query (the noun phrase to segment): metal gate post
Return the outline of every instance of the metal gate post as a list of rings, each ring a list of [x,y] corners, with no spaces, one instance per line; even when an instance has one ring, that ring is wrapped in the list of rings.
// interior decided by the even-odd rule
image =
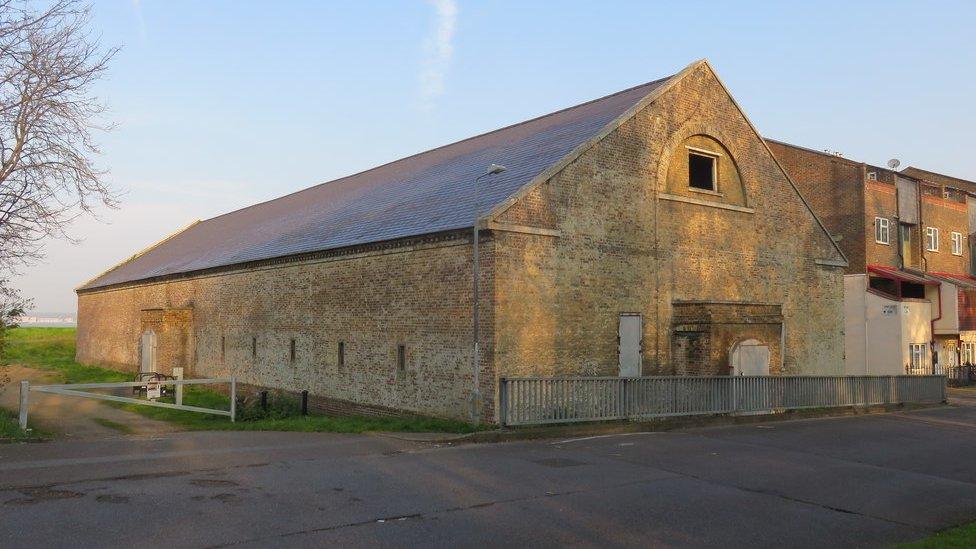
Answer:
[[[236,422],[236,377],[231,377],[230,381],[231,385],[230,390],[230,416],[231,422]]]
[[[499,422],[501,426],[505,426],[507,424],[508,416],[508,388],[507,379],[503,377],[499,381],[499,410],[498,414],[499,418]]]
[[[183,404],[183,385],[178,383],[175,387],[175,402],[178,406]],[[173,372],[174,378],[179,381],[183,380],[183,367],[174,367]]]
[[[28,380],[22,380],[20,383],[19,416],[19,426],[21,430],[27,430],[28,410],[30,385]]]

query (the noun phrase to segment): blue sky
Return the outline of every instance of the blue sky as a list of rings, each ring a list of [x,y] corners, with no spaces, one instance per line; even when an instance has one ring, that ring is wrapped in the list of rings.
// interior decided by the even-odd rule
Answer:
[[[676,72],[695,59],[708,58],[763,135],[877,164],[895,156],[904,163],[976,180],[976,156],[968,150],[976,119],[976,46],[970,25],[976,17],[975,2],[581,2],[471,2],[459,1],[293,2],[98,0],[92,25],[103,44],[124,46],[98,90],[118,128],[100,138],[111,182],[124,192],[120,209],[99,211],[99,220],[79,220],[71,231],[82,243],[50,242],[45,263],[23,270],[14,282],[36,300],[37,311],[74,311],[73,287],[147,245],[194,220],[209,217],[462,138],[585,101]]]

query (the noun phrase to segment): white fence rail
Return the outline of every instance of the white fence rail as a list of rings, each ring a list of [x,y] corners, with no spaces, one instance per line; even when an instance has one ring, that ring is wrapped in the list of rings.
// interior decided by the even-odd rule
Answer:
[[[659,417],[690,415],[768,413],[790,409],[916,403],[935,403],[946,401],[946,376],[779,376],[649,377],[631,378],[609,377],[516,378],[501,379],[500,387],[500,418],[503,425],[523,425],[630,419],[635,420]]]
[[[232,423],[236,420],[236,377],[228,378],[198,379],[180,379],[127,382],[87,383],[33,386],[27,381],[21,381],[20,390],[19,425],[22,430],[26,429],[28,420],[29,396],[31,392],[45,393],[149,406],[225,416],[229,417]],[[153,384],[158,385],[173,385],[179,388],[186,385],[207,384],[221,384],[227,382],[230,386],[230,403],[229,410],[210,409],[182,404],[182,391],[178,390],[175,404],[108,394],[87,392],[83,390],[143,387]]]

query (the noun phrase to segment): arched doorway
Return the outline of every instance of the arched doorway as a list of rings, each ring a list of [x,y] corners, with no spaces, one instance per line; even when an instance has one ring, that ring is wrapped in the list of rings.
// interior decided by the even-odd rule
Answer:
[[[770,363],[770,351],[768,346],[756,339],[746,339],[735,344],[730,354],[731,368],[732,375],[743,376],[768,376]]]

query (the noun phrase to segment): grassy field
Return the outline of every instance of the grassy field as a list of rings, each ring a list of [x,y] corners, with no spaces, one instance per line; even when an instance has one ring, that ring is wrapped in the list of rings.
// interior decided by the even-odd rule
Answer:
[[[263,410],[252,400],[238,406],[239,421],[231,423],[226,417],[153,407],[123,404],[105,403],[134,411],[146,417],[175,423],[189,430],[261,430],[357,433],[375,431],[468,433],[485,428],[458,421],[423,417],[382,418],[353,416],[300,416],[296,400],[283,396],[272,397],[268,411]],[[108,369],[78,364],[74,361],[75,349],[75,328],[17,328],[9,332],[9,343],[0,364],[18,364],[54,373],[64,383],[132,381],[132,376]],[[229,409],[229,398],[221,393],[198,386],[187,386],[184,395],[184,404],[215,409]],[[0,439],[11,428],[0,414]],[[106,426],[125,432],[125,425]],[[12,431],[18,431],[13,416]],[[172,398],[163,398],[163,402],[172,402]]]
[[[920,541],[907,544],[900,545],[899,549],[960,549],[976,547],[976,522],[947,530]]]

